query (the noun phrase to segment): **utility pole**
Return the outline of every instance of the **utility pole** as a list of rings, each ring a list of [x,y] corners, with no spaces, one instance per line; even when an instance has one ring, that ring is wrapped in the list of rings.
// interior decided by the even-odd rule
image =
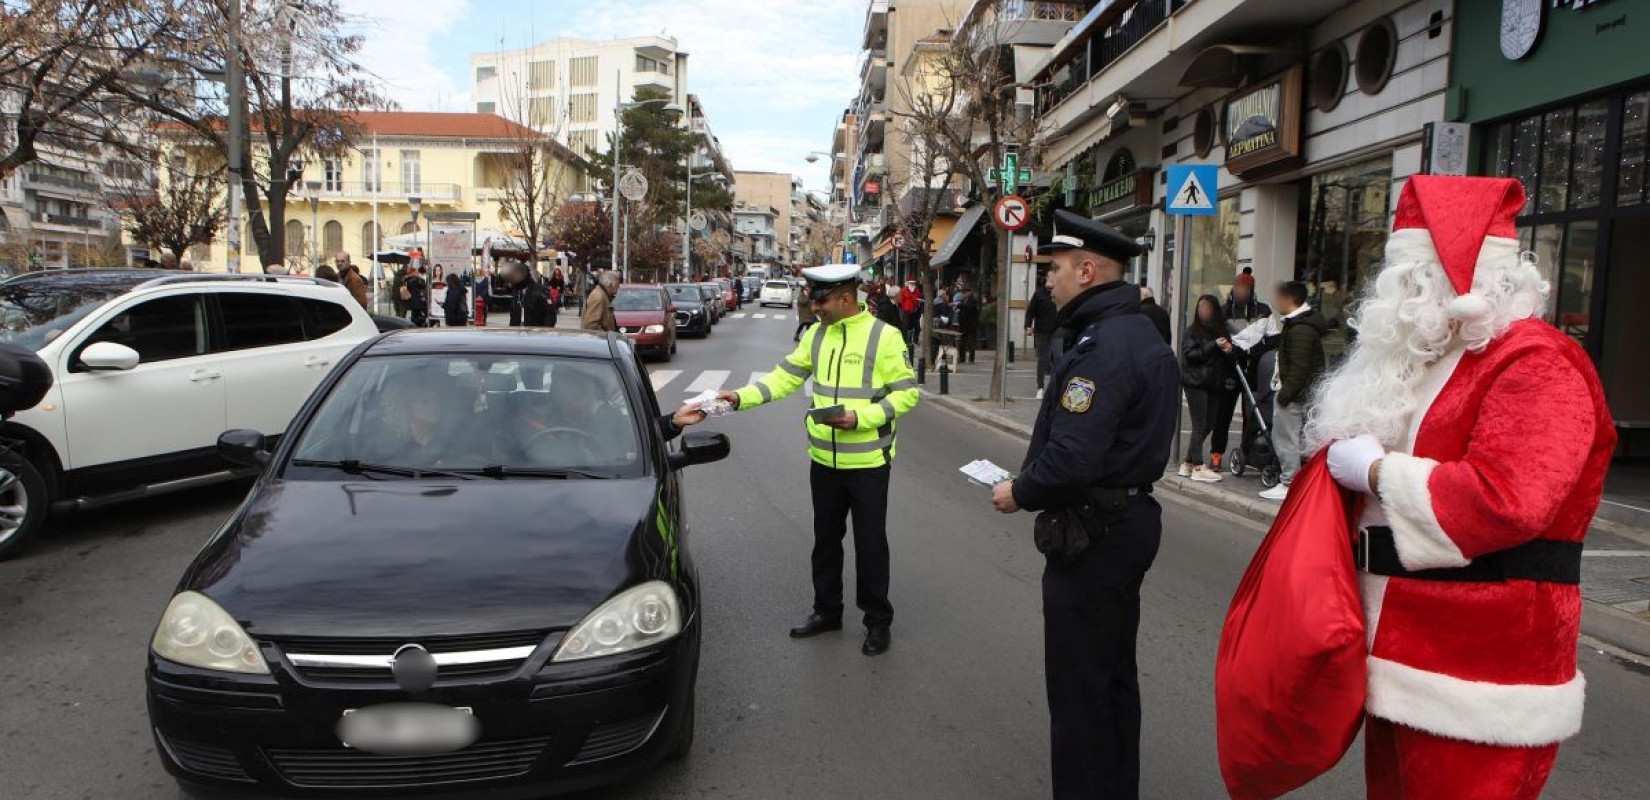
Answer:
[[[620,268],[620,226],[621,200],[619,188],[620,168],[622,157],[623,101],[621,71],[615,71],[615,120],[613,146],[612,203],[612,242],[610,250],[611,269],[617,272]]]
[[[239,272],[242,247],[243,219],[243,146],[242,131],[245,126],[245,83],[240,45],[242,0],[228,0],[229,51],[226,55],[226,73],[228,112],[227,149],[227,168],[229,175],[228,200],[228,227],[226,271],[232,274]]]

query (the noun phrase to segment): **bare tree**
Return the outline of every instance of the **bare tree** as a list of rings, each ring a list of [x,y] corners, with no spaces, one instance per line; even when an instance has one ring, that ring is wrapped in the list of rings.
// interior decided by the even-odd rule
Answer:
[[[156,4],[182,9],[189,26],[169,31],[145,54],[151,81],[113,84],[109,90],[123,101],[166,120],[183,143],[201,146],[227,157],[227,95],[205,76],[218,74],[232,57],[242,64],[246,78],[248,136],[242,136],[242,187],[253,238],[264,265],[284,262],[286,206],[303,160],[343,155],[359,130],[350,113],[361,110],[384,110],[393,106],[381,92],[380,81],[356,61],[363,37],[343,32],[355,23],[336,0],[245,0],[240,31],[228,25],[227,0],[173,0]],[[262,147],[253,159],[252,136],[260,138]]]
[[[949,182],[956,177],[966,180],[979,195],[979,202],[991,204],[1002,195],[1002,187],[990,179],[1006,151],[1018,151],[1022,167],[1034,164],[1038,125],[1032,116],[1013,102],[1014,74],[1011,40],[1014,33],[1011,26],[992,24],[967,25],[929,51],[921,62],[921,88],[912,89],[900,84],[909,110],[895,112],[906,124],[906,134],[921,145],[928,164],[914,166],[915,173]],[[1002,382],[1009,312],[1009,279],[1007,267],[1010,236],[995,231],[997,268],[1003,272],[995,288],[998,335],[990,393],[992,401],[1004,400],[1006,388]],[[907,236],[907,247],[927,247],[927,235]],[[932,312],[924,311],[924,336],[930,329]],[[942,209],[936,208],[926,217],[928,226]],[[925,288],[930,288],[931,278],[925,269]],[[992,0],[999,7],[1005,0]]]
[[[552,120],[534,119],[531,105],[524,92],[517,92],[505,98],[505,116],[510,124],[501,124],[501,138],[506,140],[508,152],[487,156],[503,174],[499,198],[504,218],[523,233],[535,251],[546,241],[566,198],[561,195],[568,169],[584,159],[556,141],[566,113]],[[540,131],[540,123],[549,123],[549,131]]]
[[[138,242],[168,252],[181,261],[188,248],[197,244],[210,244],[226,222],[227,212],[223,204],[223,178],[221,173],[171,173],[165,182],[154,188],[131,184],[116,190],[114,200],[122,215],[124,229]]]
[[[125,135],[132,130],[128,106],[110,101],[117,92],[133,83],[134,70],[144,65],[155,46],[175,38],[193,22],[193,9],[182,3],[139,0],[34,0],[0,4],[0,116],[0,178],[8,177],[20,167],[39,159],[41,146],[68,152],[97,153],[111,147],[130,152],[139,145]]]

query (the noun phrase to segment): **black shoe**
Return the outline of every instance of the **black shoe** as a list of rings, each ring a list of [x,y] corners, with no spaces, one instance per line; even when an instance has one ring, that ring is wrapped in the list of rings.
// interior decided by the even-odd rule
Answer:
[[[862,649],[863,655],[874,656],[882,654],[889,648],[891,641],[891,635],[889,626],[872,626],[867,629]]]
[[[818,613],[814,613],[809,615],[802,625],[791,629],[789,633],[791,638],[809,638],[826,632],[841,630],[842,626],[841,619],[826,617]]]

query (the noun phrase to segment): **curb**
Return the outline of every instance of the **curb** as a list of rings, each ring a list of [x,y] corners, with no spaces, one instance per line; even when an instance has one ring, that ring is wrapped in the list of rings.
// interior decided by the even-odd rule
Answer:
[[[1650,657],[1650,624],[1630,614],[1609,606],[1584,600],[1582,606],[1581,632],[1585,635],[1639,656]],[[1280,505],[1257,498],[1249,498],[1192,481],[1172,480],[1178,476],[1166,471],[1165,480],[1155,483],[1155,489],[1173,494],[1182,500],[1210,506],[1268,526],[1275,518]],[[1032,432],[1029,427],[997,416],[953,395],[924,395],[923,399],[956,415],[1009,434],[1030,440]]]

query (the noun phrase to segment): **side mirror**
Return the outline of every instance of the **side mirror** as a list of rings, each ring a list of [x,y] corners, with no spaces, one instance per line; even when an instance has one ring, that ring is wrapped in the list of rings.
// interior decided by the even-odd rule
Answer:
[[[222,433],[217,440],[216,449],[220,456],[233,465],[244,467],[250,467],[262,470],[270,464],[272,456],[267,450],[267,439],[261,432],[245,429],[234,429]]]
[[[118,343],[105,341],[91,344],[82,350],[80,357],[80,364],[89,370],[98,371],[127,371],[136,367],[140,361],[140,354],[131,348]]]
[[[708,463],[721,460],[730,454],[730,443],[728,437],[723,433],[708,431],[690,431],[683,434],[680,452],[672,453],[669,458],[672,468],[679,469],[690,465]]]
[[[40,402],[52,385],[53,377],[49,366],[34,351],[15,345],[0,343],[0,415],[7,415],[32,408]]]

